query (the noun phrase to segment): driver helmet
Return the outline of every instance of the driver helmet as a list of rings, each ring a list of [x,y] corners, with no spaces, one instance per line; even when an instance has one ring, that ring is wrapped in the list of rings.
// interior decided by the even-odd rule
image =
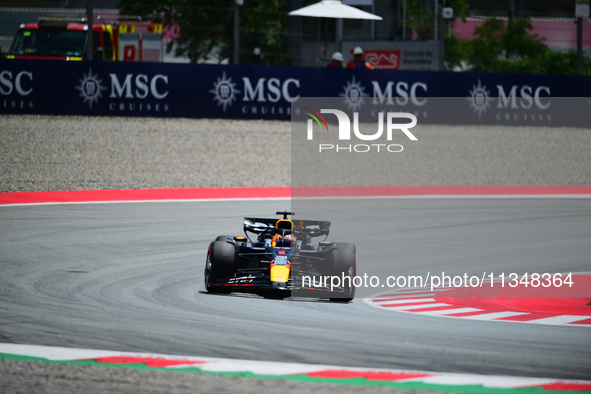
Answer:
[[[280,234],[275,234],[273,238],[272,245],[274,247],[291,247],[292,238],[292,234],[285,234],[287,235],[283,236]]]
[[[292,243],[292,234],[286,234],[284,237],[284,246],[287,247],[291,247]]]

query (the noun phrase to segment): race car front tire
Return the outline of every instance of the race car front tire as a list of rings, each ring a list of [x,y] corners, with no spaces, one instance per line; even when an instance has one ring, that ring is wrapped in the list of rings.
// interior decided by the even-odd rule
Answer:
[[[215,241],[211,243],[206,263],[205,285],[207,291],[211,293],[231,293],[231,287],[215,286],[214,283],[219,280],[228,280],[234,276],[236,256],[236,249],[235,245],[226,241]]]

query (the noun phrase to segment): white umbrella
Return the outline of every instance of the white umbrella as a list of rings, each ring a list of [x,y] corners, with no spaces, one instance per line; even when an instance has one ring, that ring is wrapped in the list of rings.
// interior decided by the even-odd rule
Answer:
[[[340,0],[323,0],[319,2],[288,13],[291,16],[301,16],[316,17],[333,18],[337,19],[336,28],[336,33],[337,49],[341,51],[340,45],[342,41],[342,31],[343,27],[342,23],[342,19],[354,19],[377,20],[382,20],[383,18],[368,12],[366,12],[351,6],[343,4]]]
[[[381,17],[344,4],[339,0],[324,0],[309,6],[307,6],[291,12],[287,15],[296,16],[323,17],[341,19],[355,19],[376,20],[380,20],[384,19]]]

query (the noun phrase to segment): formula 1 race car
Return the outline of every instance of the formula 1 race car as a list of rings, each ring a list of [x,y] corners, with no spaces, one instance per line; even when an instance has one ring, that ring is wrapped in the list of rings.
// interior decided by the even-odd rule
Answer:
[[[249,292],[281,298],[293,296],[323,298],[328,298],[332,301],[348,302],[354,298],[355,290],[353,280],[356,274],[356,249],[355,244],[326,241],[330,228],[330,221],[300,220],[293,221],[287,218],[294,212],[276,212],[283,218],[277,219],[244,217],[243,226],[244,236],[219,236],[209,245],[205,269],[205,287],[209,293]],[[312,242],[313,238],[324,237],[316,246]]]

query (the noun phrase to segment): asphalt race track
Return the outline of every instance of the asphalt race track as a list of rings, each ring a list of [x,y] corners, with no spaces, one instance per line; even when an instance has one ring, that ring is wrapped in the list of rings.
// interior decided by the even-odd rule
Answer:
[[[579,379],[590,378],[591,332],[588,327],[535,325],[461,320],[385,311],[370,307],[358,299],[347,305],[304,299],[277,300],[242,294],[212,295],[205,293],[202,274],[207,244],[218,234],[240,234],[242,216],[273,216],[275,211],[293,208],[297,214],[298,202],[283,201],[221,201],[50,205],[1,207],[0,261],[3,268],[0,278],[0,342],[246,359],[451,372]],[[376,199],[364,204],[321,202],[301,206],[307,214],[327,215],[333,222],[333,235],[329,239],[354,242],[358,249],[358,273],[419,274],[426,272],[591,272],[591,198],[411,198],[407,199]],[[359,296],[383,293],[383,289],[358,289]]]

